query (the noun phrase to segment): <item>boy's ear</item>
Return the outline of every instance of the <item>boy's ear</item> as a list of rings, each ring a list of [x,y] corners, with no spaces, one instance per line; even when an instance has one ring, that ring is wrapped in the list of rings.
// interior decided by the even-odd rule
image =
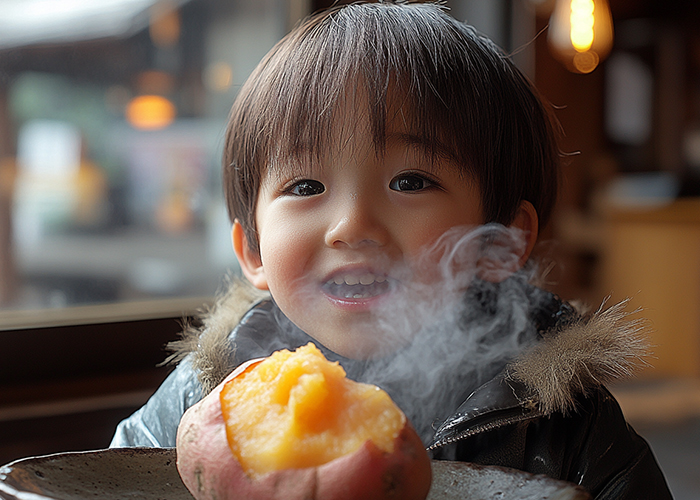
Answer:
[[[493,241],[485,254],[479,261],[479,277],[487,281],[500,282],[506,279],[525,265],[535,245],[538,235],[538,215],[533,205],[528,201],[522,201],[514,219],[509,228],[518,228],[517,242],[507,237],[504,241],[497,240]]]
[[[525,239],[524,251],[518,260],[519,267],[522,267],[527,261],[534,247],[538,237],[538,233],[539,221],[537,212],[534,207],[529,201],[523,200],[521,203],[514,220],[510,227],[516,227],[522,231]]]
[[[244,276],[257,288],[261,290],[269,290],[266,276],[259,252],[252,251],[249,245],[242,226],[238,220],[235,220],[232,229],[232,240],[234,250]]]

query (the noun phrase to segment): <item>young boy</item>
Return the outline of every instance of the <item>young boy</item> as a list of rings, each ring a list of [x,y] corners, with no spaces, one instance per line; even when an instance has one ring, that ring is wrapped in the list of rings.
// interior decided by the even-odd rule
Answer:
[[[434,457],[510,467],[580,483],[597,498],[670,498],[666,483],[646,443],[626,423],[617,404],[601,383],[627,373],[641,354],[637,325],[626,323],[619,306],[586,318],[553,295],[530,284],[528,257],[556,199],[558,155],[550,117],[528,80],[488,41],[432,4],[378,3],[339,7],[314,16],[293,31],[267,55],[241,90],[232,110],[225,147],[224,178],[234,249],[246,278],[264,297],[236,282],[205,318],[202,330],[191,329],[179,344],[178,367],[142,409],[120,424],[111,446],[174,446],[179,417],[243,361],[314,341],[329,359],[340,361],[350,377],[383,385],[410,417]]]

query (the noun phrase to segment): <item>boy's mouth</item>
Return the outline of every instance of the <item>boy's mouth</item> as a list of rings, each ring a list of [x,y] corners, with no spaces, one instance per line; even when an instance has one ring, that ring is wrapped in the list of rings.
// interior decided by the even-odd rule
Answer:
[[[371,272],[358,273],[346,272],[335,276],[328,280],[323,287],[327,293],[333,296],[344,299],[368,299],[382,294],[387,292],[391,286],[389,281],[386,276],[380,275],[376,275]]]

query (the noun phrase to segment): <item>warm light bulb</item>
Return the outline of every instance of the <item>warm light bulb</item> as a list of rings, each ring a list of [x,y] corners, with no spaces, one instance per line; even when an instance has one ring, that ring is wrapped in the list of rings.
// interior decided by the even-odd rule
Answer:
[[[611,50],[613,41],[613,28],[612,17],[607,0],[557,0],[550,21],[548,39],[553,54],[564,63],[569,70],[579,73],[588,73],[594,70],[601,60],[605,58]]]
[[[593,43],[594,37],[594,32],[595,16],[594,18],[595,6],[593,0],[572,0],[571,5],[570,26],[571,24],[570,36],[573,47],[579,52],[584,52],[590,49]]]

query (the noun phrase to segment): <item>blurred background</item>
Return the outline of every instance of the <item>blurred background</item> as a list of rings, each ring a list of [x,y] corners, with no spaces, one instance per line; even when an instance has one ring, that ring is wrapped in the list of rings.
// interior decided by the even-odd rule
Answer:
[[[107,446],[116,422],[139,407],[166,374],[164,343],[177,337],[182,322],[210,300],[228,273],[237,273],[220,186],[220,159],[227,114],[239,88],[264,53],[304,16],[333,3],[325,0],[0,0],[0,463],[31,455]],[[630,298],[629,309],[650,320],[655,354],[637,381],[613,388],[632,424],[651,441],[677,498],[699,498],[700,400],[700,42],[700,4],[681,0],[450,0],[445,3],[454,17],[470,22],[504,48],[554,107],[563,130],[562,148],[566,152],[561,200],[536,252],[549,272],[546,285],[564,298],[596,307]]]

